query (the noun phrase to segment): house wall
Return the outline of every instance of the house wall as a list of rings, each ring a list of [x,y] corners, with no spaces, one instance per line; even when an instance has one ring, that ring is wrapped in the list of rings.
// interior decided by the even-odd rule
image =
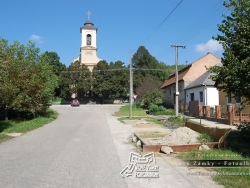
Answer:
[[[203,92],[203,102],[200,101],[200,105],[203,105],[214,106],[219,104],[219,93],[217,89],[212,87],[209,87],[205,88],[205,86],[200,86],[202,87],[198,87],[189,89],[186,90],[186,102],[188,105],[191,100],[191,93],[194,93],[194,100],[200,100],[200,92]]]
[[[231,103],[228,103],[227,98],[227,96],[225,92],[221,91],[219,91],[219,105],[224,106],[231,105],[229,104],[238,105],[240,104],[236,104],[236,102],[234,98],[231,99]],[[250,113],[250,105],[246,105],[242,112],[243,113]],[[242,101],[245,99],[241,98],[241,102]]]
[[[175,95],[174,96],[176,89],[175,83],[171,85],[164,88],[164,97],[165,95],[164,100],[165,104],[170,105],[168,106],[172,106],[174,105]],[[185,103],[185,96],[184,85],[185,85],[184,81],[181,81],[179,82],[178,83],[179,100],[179,104],[181,101],[184,105]]]
[[[217,88],[213,87],[207,87],[207,105],[212,106],[219,105],[219,90],[218,92]]]

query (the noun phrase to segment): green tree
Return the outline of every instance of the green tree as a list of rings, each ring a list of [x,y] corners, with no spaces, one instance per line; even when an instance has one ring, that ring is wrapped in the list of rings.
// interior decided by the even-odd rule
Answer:
[[[249,33],[250,29],[250,0],[230,0],[224,2],[224,6],[231,11],[231,15],[224,15],[224,19],[220,25],[218,25],[218,29],[222,34],[218,35],[213,38],[221,43],[224,49],[222,60],[223,66],[215,66],[209,70],[215,75],[211,77],[217,84],[218,89],[223,91],[229,94],[233,97],[239,96],[244,97],[245,102],[249,103],[250,99],[250,41],[250,37]]]
[[[61,74],[62,71],[66,71],[66,65],[60,62],[60,58],[56,52],[49,52],[47,51],[43,53],[38,57],[44,62],[46,62],[52,67],[54,74],[58,77],[59,81],[58,89],[57,87],[55,90],[55,94],[56,96],[60,96],[63,91],[65,86],[64,82],[59,79],[62,79]]]
[[[135,89],[137,96],[138,94],[138,99],[140,99],[148,92],[155,90],[161,90],[159,89],[162,84],[162,82],[157,79],[155,78],[157,77],[148,76],[144,78],[142,82],[136,89],[136,91]]]
[[[127,96],[129,92],[129,72],[126,68],[123,62],[119,61],[117,61],[114,63],[111,62],[109,66],[110,69],[114,69],[111,71],[110,72],[110,98],[127,97]]]
[[[70,65],[68,69],[68,74],[66,74],[69,80],[65,83],[69,83],[68,87],[71,94],[73,93],[77,94],[77,98],[78,96],[79,98],[85,95],[87,91],[91,90],[91,73],[87,66],[83,64],[82,64],[78,61],[76,61]]]
[[[94,65],[92,76],[93,81],[92,84],[93,90],[95,93],[95,94],[104,99],[104,98],[108,98],[110,95],[111,87],[112,89],[111,82],[111,71],[109,71],[110,68],[108,64],[105,60],[101,60],[103,61],[99,61],[95,67]]]
[[[57,79],[53,72],[52,67],[46,62],[41,61],[39,58],[39,48],[35,47],[34,43],[30,42],[25,46],[16,41],[11,45],[9,45],[7,40],[3,39],[0,39],[0,82],[2,83],[0,89],[0,97],[1,105],[5,110],[5,116],[8,120],[8,111],[13,110],[17,112],[21,112],[30,113],[34,115],[39,112],[46,110],[47,104],[54,94],[54,90],[57,85]]]
[[[144,107],[148,109],[151,104],[159,105],[163,103],[163,98],[164,96],[162,91],[158,89],[154,89],[156,90],[153,90],[146,92],[144,96],[143,97],[142,103]]]

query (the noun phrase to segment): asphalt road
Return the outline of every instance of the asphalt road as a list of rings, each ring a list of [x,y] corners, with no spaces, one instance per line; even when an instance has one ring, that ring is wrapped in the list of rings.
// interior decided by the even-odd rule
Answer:
[[[122,169],[110,131],[107,123],[105,114],[108,109],[112,111],[112,107],[107,109],[102,107],[83,106],[79,107],[61,106],[53,106],[60,114],[58,119],[51,123],[43,127],[30,132],[1,144],[0,145],[0,187],[6,188],[10,187],[23,188],[48,187],[78,188],[87,187],[127,187],[125,180],[121,177],[119,173]]]
[[[82,105],[81,107],[61,106],[56,106],[51,107],[60,113],[57,120],[40,128],[0,144],[0,188],[41,188],[45,187],[54,188],[121,188],[125,187],[134,188],[159,188],[163,187],[172,188],[184,188],[203,187],[216,188],[220,187],[212,182],[210,178],[204,177],[187,176],[188,169],[184,168],[179,168],[172,165],[176,158],[157,157],[157,163],[160,167],[160,178],[153,179],[137,178],[122,178],[120,172],[128,165],[130,152],[138,152],[135,146],[128,139],[133,131],[118,121],[112,114],[119,109],[119,106],[113,105]]]

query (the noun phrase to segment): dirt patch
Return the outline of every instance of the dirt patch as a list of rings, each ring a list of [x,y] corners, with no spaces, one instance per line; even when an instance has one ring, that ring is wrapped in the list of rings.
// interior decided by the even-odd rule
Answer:
[[[149,122],[145,123],[141,123],[133,125],[133,127],[143,128],[156,127],[162,127],[159,125],[154,123],[150,123]]]
[[[171,129],[170,128],[166,134],[165,132],[165,136],[161,137],[144,137],[143,141],[144,140],[148,145],[173,145],[188,144],[192,144],[199,143],[197,139],[197,138],[200,134],[186,127],[178,127],[180,128]]]
[[[6,135],[13,137],[17,137],[22,135],[24,133],[6,133]]]
[[[139,135],[141,139],[142,138],[151,138],[164,137],[168,134],[166,133],[144,133]]]

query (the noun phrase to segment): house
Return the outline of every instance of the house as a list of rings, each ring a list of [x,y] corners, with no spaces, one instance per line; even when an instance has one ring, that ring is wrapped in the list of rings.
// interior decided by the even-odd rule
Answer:
[[[182,104],[186,104],[186,94],[184,88],[185,88],[192,82],[206,72],[208,70],[205,68],[208,68],[215,65],[222,62],[221,61],[221,60],[209,52],[204,56],[199,59],[186,67],[178,71],[178,81],[179,103]],[[164,90],[164,101],[165,105],[173,107],[175,103],[175,74],[171,74],[168,78],[163,84],[160,88]]]
[[[186,95],[186,104],[189,104],[190,100],[191,101],[199,100],[199,104],[202,105],[215,107],[215,105],[219,105],[219,92],[215,86],[214,87],[215,83],[210,77],[211,73],[208,71],[206,71],[206,72],[192,82],[186,87],[184,88]]]

